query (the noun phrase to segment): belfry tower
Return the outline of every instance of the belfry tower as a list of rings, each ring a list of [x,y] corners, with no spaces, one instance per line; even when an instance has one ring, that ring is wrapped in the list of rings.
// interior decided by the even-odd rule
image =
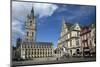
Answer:
[[[32,6],[31,13],[27,15],[27,19],[25,23],[26,34],[25,37],[26,35],[26,40],[29,42],[34,42],[36,39],[36,26],[34,13],[34,8]]]

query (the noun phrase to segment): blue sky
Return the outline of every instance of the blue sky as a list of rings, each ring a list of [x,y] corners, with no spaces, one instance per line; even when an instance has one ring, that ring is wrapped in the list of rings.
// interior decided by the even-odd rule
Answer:
[[[34,10],[36,18],[37,28],[36,35],[36,39],[37,41],[46,42],[52,42],[54,45],[54,47],[57,47],[57,42],[60,35],[61,28],[62,22],[62,18],[64,15],[65,21],[72,23],[79,23],[81,25],[87,25],[91,23],[96,22],[96,7],[94,6],[79,5],[65,4],[53,4],[43,3],[39,3],[23,2],[14,2],[13,0],[12,5],[12,43],[15,47],[16,43],[16,39],[19,37],[24,38],[25,34],[25,30],[24,25],[26,18],[27,14],[29,14],[32,8],[32,6],[34,6]]]

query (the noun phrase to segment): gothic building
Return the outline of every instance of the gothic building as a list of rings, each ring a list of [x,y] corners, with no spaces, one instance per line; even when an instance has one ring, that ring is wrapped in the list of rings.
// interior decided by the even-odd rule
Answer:
[[[50,42],[36,42],[36,24],[35,19],[33,6],[31,12],[31,13],[27,15],[27,18],[25,24],[26,33],[25,31],[26,35],[25,33],[25,39],[21,39],[23,40],[21,41],[19,46],[17,47],[16,52],[16,56],[20,59],[27,59],[42,58],[46,58],[54,56],[53,55],[53,46],[52,48],[53,44]]]
[[[26,36],[25,37],[27,38],[25,38],[27,42],[35,42],[36,38],[36,24],[35,20],[34,11],[32,7],[31,13],[27,15],[27,18],[25,24],[26,32]]]
[[[58,48],[65,49],[63,50],[67,52],[66,53],[70,56],[72,56],[80,53],[81,49],[80,38],[80,33],[81,29],[78,23],[73,24],[66,22],[64,18],[63,17],[62,27],[60,36],[58,40]]]

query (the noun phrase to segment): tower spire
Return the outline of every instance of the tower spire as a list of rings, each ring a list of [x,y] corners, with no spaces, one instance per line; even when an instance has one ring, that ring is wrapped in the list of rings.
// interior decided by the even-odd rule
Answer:
[[[62,16],[62,31],[66,28],[66,24],[64,23],[66,23],[65,18],[66,17]]]
[[[35,41],[36,36],[35,38],[36,30],[35,19],[34,14],[34,10],[33,5],[31,11],[31,12],[28,16],[26,23],[26,40],[28,41],[32,41],[30,42]]]
[[[33,18],[34,18],[34,7],[32,3],[32,7],[30,16]]]
[[[34,13],[34,9],[32,4],[31,14],[32,13]]]
[[[66,23],[65,22],[65,17],[63,15],[62,20],[62,24]]]

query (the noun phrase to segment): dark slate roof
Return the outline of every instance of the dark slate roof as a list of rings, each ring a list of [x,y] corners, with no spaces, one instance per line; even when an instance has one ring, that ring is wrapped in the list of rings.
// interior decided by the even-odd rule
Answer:
[[[32,44],[39,45],[53,45],[52,42],[24,42],[21,44],[26,45],[34,45]]]
[[[66,22],[68,23],[65,23],[68,28],[68,30],[74,30],[74,28],[75,28],[77,24],[78,24],[80,23],[73,23],[75,24],[68,22],[70,23]],[[79,25],[79,26],[80,26],[81,25]]]
[[[91,28],[89,26],[85,26],[81,29],[83,30],[87,29],[88,30]]]
[[[86,26],[84,26],[81,31],[80,35],[87,34],[85,33],[91,32],[91,31],[90,27]]]
[[[74,25],[71,23],[65,22],[67,23],[65,23],[68,28],[68,30]]]
[[[71,30],[71,27],[75,24],[69,23],[71,22],[67,22],[65,23],[68,28],[68,30]]]

